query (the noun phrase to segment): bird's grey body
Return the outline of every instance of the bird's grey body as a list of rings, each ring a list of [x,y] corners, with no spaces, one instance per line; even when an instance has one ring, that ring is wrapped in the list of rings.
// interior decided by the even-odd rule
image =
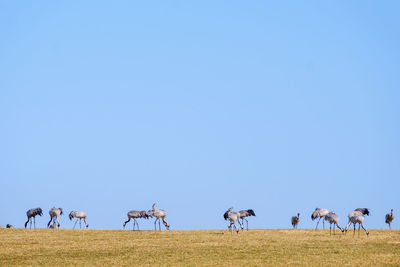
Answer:
[[[69,219],[72,220],[72,218],[76,218],[77,219],[74,224],[73,228],[75,228],[76,224],[78,221],[79,219],[80,227],[81,229],[81,220],[83,219],[87,229],[89,225],[88,224],[86,221],[87,217],[87,213],[83,211],[71,211],[69,215]]]
[[[35,219],[36,215],[42,216],[42,210],[39,206],[38,208],[34,208],[30,209],[26,212],[28,220],[25,223],[25,229],[27,226],[28,222],[30,222],[30,229],[32,224],[32,219],[33,217],[34,227],[35,229]]]
[[[291,221],[291,223],[294,229],[296,229],[300,220],[300,213],[298,213],[297,216],[292,216]]]
[[[236,222],[237,220],[242,230],[244,228],[242,223],[240,221],[240,213],[234,210],[232,209],[234,208],[229,208],[224,214],[224,219],[227,220],[229,219],[230,223],[228,226],[229,231],[232,232],[232,224],[237,233],[239,232],[239,230],[236,225]]]
[[[356,226],[357,222],[359,225],[358,231],[358,235],[360,238],[360,227],[362,227],[368,237],[369,233],[368,231],[363,225],[364,219],[364,215],[369,215],[369,210],[366,208],[359,208],[349,213],[348,217],[349,219],[348,225],[346,227],[344,231],[347,232],[351,224],[355,225],[354,226],[354,230],[353,235],[354,238]]]
[[[147,212],[143,210],[141,211],[132,210],[127,213],[128,219],[128,220],[124,222],[123,226],[124,230],[126,225],[132,218],[133,220],[133,231],[135,228],[135,224],[137,225],[137,229],[139,230],[139,226],[137,220],[135,219],[142,218],[148,219],[150,217],[147,213]]]
[[[391,209],[391,212],[385,215],[385,224],[386,222],[389,226],[389,229],[391,229],[391,223],[394,219],[393,209]]]
[[[339,219],[338,215],[337,215],[333,212],[329,212],[326,216],[325,214],[324,220],[328,221],[330,224],[330,233],[331,235],[332,225],[333,223],[333,231],[335,235],[335,226],[343,232],[344,230],[339,225]]]
[[[150,217],[156,217],[156,219],[154,223],[155,229],[156,231],[156,226],[157,220],[159,223],[159,229],[161,232],[161,224],[160,222],[162,219],[163,223],[163,224],[168,231],[170,226],[169,223],[165,220],[167,213],[163,210],[158,208],[155,203],[154,203],[151,210],[148,211],[147,214]]]
[[[255,213],[252,209],[247,209],[249,210],[241,210],[239,211],[240,217],[240,218],[242,221],[242,225],[244,225],[244,220],[246,221],[247,227],[247,231],[248,229],[248,220],[245,218],[251,216],[256,216]],[[243,231],[243,228],[242,229]]]
[[[329,212],[329,210],[328,209],[324,209],[316,208],[314,212],[313,212],[311,216],[312,220],[316,220],[314,219],[319,218],[315,229],[317,229],[319,223],[321,219],[323,219]],[[324,219],[323,221],[323,229],[324,227]]]
[[[57,222],[58,229],[60,226],[60,224],[58,220],[58,217],[63,214],[62,208],[56,208],[54,207],[49,210],[50,220],[47,225],[47,227],[50,227],[51,222],[54,221],[52,222]]]

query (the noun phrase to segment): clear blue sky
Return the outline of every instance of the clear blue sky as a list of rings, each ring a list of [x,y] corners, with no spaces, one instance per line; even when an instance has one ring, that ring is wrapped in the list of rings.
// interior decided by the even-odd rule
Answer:
[[[358,207],[369,207],[372,211],[364,224],[369,228],[385,228],[384,216],[393,207],[400,218],[400,89],[400,3],[395,1],[165,1],[10,1],[0,0],[0,224],[10,223],[22,228],[28,208],[41,206],[46,214],[36,221],[43,228],[49,219],[48,209],[54,206],[64,208],[66,215],[61,218],[62,227],[73,227],[67,216],[72,209],[86,210],[91,228],[120,229],[128,211],[134,209],[150,209],[154,202],[167,211],[171,229],[217,229],[227,227],[222,215],[227,208],[254,209],[258,217],[250,219],[250,228],[290,228],[290,217],[300,211],[302,218],[300,227],[314,227],[310,215],[316,206],[336,211],[344,225],[348,211]],[[152,229],[152,222],[141,221],[141,229]],[[400,219],[394,220],[393,228],[399,228]]]

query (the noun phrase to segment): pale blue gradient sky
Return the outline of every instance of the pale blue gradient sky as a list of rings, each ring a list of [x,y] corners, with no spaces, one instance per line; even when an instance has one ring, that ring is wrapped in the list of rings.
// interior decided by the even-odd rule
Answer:
[[[310,216],[315,207],[328,208],[337,212],[343,225],[348,212],[357,207],[369,207],[373,211],[364,224],[370,228],[384,228],[384,216],[393,207],[400,215],[400,120],[400,72],[400,1],[189,1],[82,1],[1,1],[0,6],[0,212],[0,224],[10,223],[22,228],[28,208],[41,206],[46,215],[38,220],[38,225],[43,228],[49,219],[48,210],[51,206],[63,207],[66,213],[74,209],[86,210],[91,228],[121,228],[127,211],[133,209],[150,209],[154,202],[167,211],[171,229],[214,229],[227,227],[222,215],[227,208],[244,209],[253,208],[258,216],[250,220],[250,228],[290,228],[290,217],[300,211],[302,219],[299,227],[314,227]],[[61,220],[63,228],[73,226],[64,215]],[[141,229],[152,229],[152,222],[140,222]],[[396,219],[392,227],[399,228]]]

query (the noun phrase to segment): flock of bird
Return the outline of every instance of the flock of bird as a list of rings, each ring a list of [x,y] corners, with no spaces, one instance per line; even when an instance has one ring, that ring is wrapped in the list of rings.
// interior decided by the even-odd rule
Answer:
[[[348,225],[344,228],[339,226],[339,216],[335,214],[335,212],[324,209],[316,208],[310,217],[313,221],[318,219],[315,229],[317,229],[320,221],[323,220],[323,229],[326,220],[330,225],[330,234],[335,233],[336,226],[342,233],[346,233],[351,225],[354,225],[353,237],[355,234],[357,223],[358,225],[358,236],[360,236],[360,227],[364,230],[367,236],[370,234],[364,226],[364,219],[366,215],[369,216],[370,212],[368,208],[358,208],[348,214]],[[156,218],[154,222],[155,231],[157,228],[157,221],[159,225],[159,230],[161,230],[161,220],[166,230],[169,230],[170,226],[166,219],[165,220],[167,213],[153,204],[152,209],[147,211],[143,210],[142,211],[132,210],[127,213],[128,220],[123,223],[123,228],[125,229],[126,224],[133,219],[133,230],[135,230],[135,224],[138,231],[139,229],[139,225],[137,219],[142,218],[146,219],[151,218]],[[248,220],[245,218],[251,216],[256,216],[255,212],[251,209],[236,211],[231,208],[229,208],[223,215],[224,220],[229,220],[228,230],[232,233],[232,225],[237,234],[240,230],[244,231],[244,221],[246,221],[248,231]],[[49,210],[50,219],[47,225],[48,228],[58,229],[60,227],[60,223],[58,217],[63,214],[62,208],[56,208],[54,207]],[[41,207],[29,209],[26,213],[27,219],[24,225],[26,229],[29,222],[30,224],[30,228],[32,228],[32,221],[35,229],[36,227],[35,217],[38,215],[42,217],[43,213]],[[86,228],[90,227],[86,221],[87,217],[87,212],[75,210],[70,212],[69,217],[70,220],[76,218],[73,228],[74,228],[79,220],[80,228],[82,228],[81,221],[84,221]],[[297,229],[300,221],[300,212],[296,215],[291,217],[291,223],[294,229]],[[391,230],[391,224],[394,219],[393,208],[391,212],[385,215],[385,221]],[[13,226],[9,224],[2,228],[13,228]],[[236,222],[238,222],[240,229],[236,226]]]
[[[317,229],[319,221],[323,218],[323,225],[325,220],[330,223],[330,235],[332,230],[332,227],[334,232],[336,226],[342,233],[345,232],[345,234],[353,223],[354,227],[353,236],[355,235],[356,227],[358,223],[358,236],[360,236],[360,227],[364,230],[368,237],[369,233],[368,231],[364,226],[364,221],[365,215],[369,216],[370,212],[368,208],[358,208],[348,214],[348,225],[344,228],[339,227],[339,216],[335,214],[335,212],[324,209],[316,208],[314,212],[312,213],[311,218],[313,220],[319,218],[315,229]],[[391,209],[391,212],[385,215],[385,224],[386,222],[391,230],[391,224],[394,219],[393,209]],[[299,215],[292,217],[292,224],[294,228],[299,221]]]
[[[140,211],[132,210],[127,213],[128,219],[123,225],[124,230],[126,225],[133,218],[133,231],[136,225],[139,231],[139,226],[136,219],[140,218],[144,218],[146,219],[155,217],[154,225],[156,231],[156,225],[158,220],[159,226],[159,230],[161,230],[161,220],[165,228],[169,231],[170,225],[165,219],[167,214],[164,210],[160,209],[153,203],[152,209],[147,211]],[[63,214],[62,208],[56,208],[54,207],[49,210],[50,219],[47,225],[47,228],[59,229],[60,223],[58,217]],[[36,227],[36,215],[43,216],[43,210],[39,207],[30,209],[26,212],[27,220],[24,225],[26,229],[29,222],[30,228],[32,228],[32,222],[35,229]],[[90,227],[86,220],[87,218],[87,213],[83,211],[75,210],[70,212],[69,217],[70,221],[71,219],[76,218],[73,228],[75,228],[78,221],[82,229],[82,220],[84,221],[86,228]],[[8,224],[4,227],[0,226],[0,228],[13,228],[13,225]]]
[[[352,223],[354,226],[353,237],[355,233],[356,225],[357,223],[359,226],[358,232],[358,236],[360,236],[360,227],[363,228],[367,236],[370,234],[363,224],[365,215],[369,215],[369,210],[366,208],[358,208],[348,214],[348,225],[344,228],[339,227],[339,217],[333,212],[326,209],[322,209],[316,208],[314,212],[312,213],[311,218],[313,220],[319,218],[317,223],[316,228],[317,229],[319,221],[324,218],[323,225],[325,220],[330,223],[330,234],[332,230],[332,223],[334,232],[335,230],[335,225],[342,232],[347,232]],[[392,217],[391,221],[394,219],[393,212],[391,212]]]
[[[332,228],[335,235],[335,227],[337,227],[342,233],[346,233],[351,225],[354,225],[353,237],[355,235],[356,227],[358,223],[358,236],[360,236],[360,227],[364,230],[367,236],[370,234],[363,224],[364,222],[364,216],[367,215],[369,216],[369,209],[365,208],[358,208],[348,214],[348,225],[344,228],[339,227],[339,216],[335,212],[324,209],[316,208],[312,214],[310,219],[314,220],[318,219],[317,223],[316,230],[321,219],[323,220],[323,228],[325,221],[329,222],[330,226],[330,234],[332,234]],[[238,234],[240,229],[236,225],[236,221],[238,222],[241,229],[244,230],[243,220],[247,221],[246,217],[251,216],[255,216],[255,212],[251,209],[247,210],[242,210],[238,212],[233,210],[233,208],[229,208],[223,216],[225,220],[229,219],[230,223],[228,226],[229,231],[232,231],[232,225]],[[391,212],[385,215],[385,222],[389,225],[389,229],[391,229],[391,224],[394,219],[393,209],[391,209]],[[291,223],[294,229],[297,229],[298,225],[300,221],[300,213],[297,213],[297,215],[291,217]],[[247,229],[248,231],[248,224]]]

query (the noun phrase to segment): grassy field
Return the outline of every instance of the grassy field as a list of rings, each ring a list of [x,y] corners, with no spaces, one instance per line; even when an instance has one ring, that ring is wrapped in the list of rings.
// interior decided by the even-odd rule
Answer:
[[[17,265],[51,265],[55,266],[66,265],[150,265],[189,266],[212,265],[239,266],[247,264],[251,266],[274,265],[377,265],[400,265],[400,230],[371,230],[368,239],[364,234],[359,238],[350,232],[346,236],[339,234],[329,236],[329,230],[253,230],[232,234],[227,231],[220,230],[208,231],[168,231],[156,232],[152,231],[106,230],[62,230],[40,229],[33,230],[19,229],[0,229],[0,265],[4,266]]]

